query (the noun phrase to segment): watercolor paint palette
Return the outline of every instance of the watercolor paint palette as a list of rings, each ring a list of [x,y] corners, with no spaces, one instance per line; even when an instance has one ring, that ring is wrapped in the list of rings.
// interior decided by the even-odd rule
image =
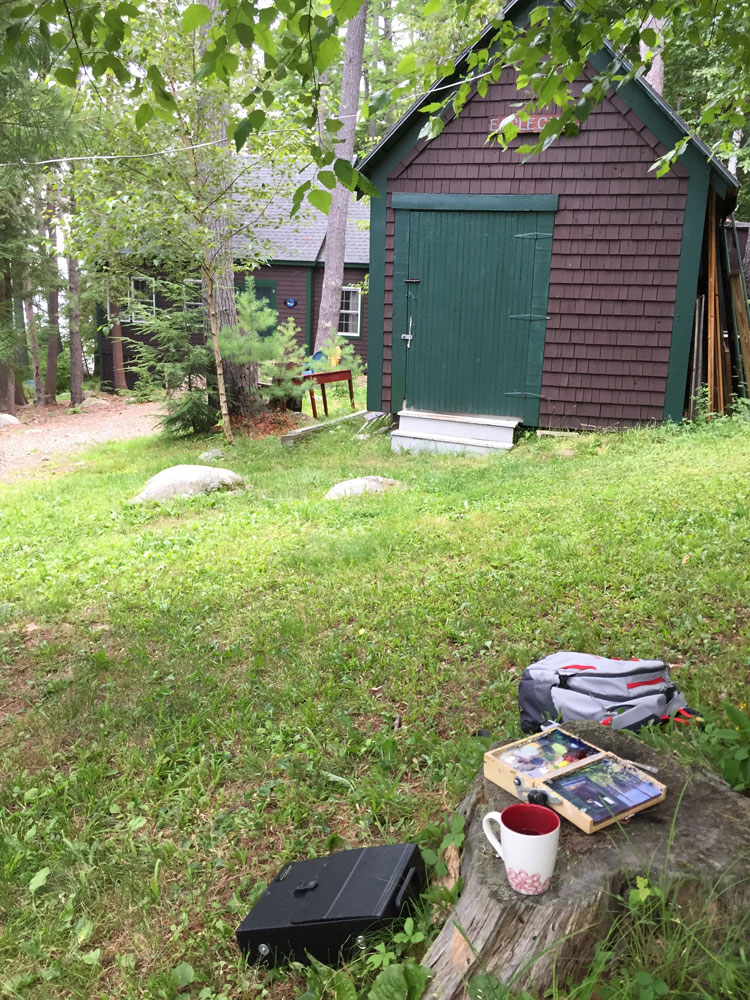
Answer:
[[[484,776],[518,798],[534,801],[546,800],[546,804],[586,833],[591,833],[617,822],[623,822],[636,813],[661,801],[666,797],[667,787],[635,765],[597,747],[560,728],[555,727],[503,747],[488,751],[484,758]]]

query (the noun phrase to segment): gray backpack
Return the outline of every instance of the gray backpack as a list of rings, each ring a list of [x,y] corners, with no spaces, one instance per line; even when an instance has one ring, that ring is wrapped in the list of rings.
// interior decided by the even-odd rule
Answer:
[[[661,660],[620,660],[572,652],[559,652],[550,655],[526,668],[521,679],[518,694],[523,733],[535,733],[548,721],[595,720],[616,729],[638,729],[649,722],[663,722],[674,718],[682,722],[693,721],[695,715],[671,680],[668,666]]]

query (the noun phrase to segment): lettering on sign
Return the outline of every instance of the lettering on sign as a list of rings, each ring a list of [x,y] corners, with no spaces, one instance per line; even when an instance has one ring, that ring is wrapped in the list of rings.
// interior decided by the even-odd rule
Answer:
[[[558,119],[560,115],[551,113],[530,114],[527,120],[523,120],[517,116],[512,119],[512,123],[517,127],[519,133],[540,133],[549,121]],[[505,117],[498,116],[490,119],[490,130],[495,131],[499,128]]]

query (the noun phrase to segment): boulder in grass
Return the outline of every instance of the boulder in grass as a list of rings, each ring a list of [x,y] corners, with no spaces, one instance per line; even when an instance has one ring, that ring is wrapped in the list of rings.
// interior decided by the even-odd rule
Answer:
[[[347,497],[358,496],[368,493],[384,493],[391,489],[402,487],[404,484],[397,480],[376,476],[366,476],[340,482],[330,489],[326,495],[326,499],[339,499]]]
[[[164,470],[150,479],[142,492],[133,499],[133,503],[168,501],[175,497],[187,497],[219,491],[237,490],[244,488],[245,482],[239,475],[227,469],[196,465],[178,465]]]
[[[198,457],[199,461],[206,462],[219,460],[224,458],[224,452],[220,449],[213,449],[202,452]]]
[[[4,413],[0,413],[0,428],[7,426],[14,426],[19,424],[20,422],[16,417],[10,414]]]

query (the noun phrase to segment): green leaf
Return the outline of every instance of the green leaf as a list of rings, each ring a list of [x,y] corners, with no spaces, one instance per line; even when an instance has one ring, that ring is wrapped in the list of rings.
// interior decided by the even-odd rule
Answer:
[[[90,938],[94,929],[94,925],[90,918],[84,916],[80,918],[75,928],[77,943],[82,944]]]
[[[45,885],[49,874],[51,870],[49,867],[44,867],[38,871],[32,878],[29,883],[29,890],[33,896],[37,890]]]
[[[411,963],[405,963],[402,967],[407,984],[407,1000],[421,1000],[430,974],[428,968]],[[416,935],[413,940],[417,940]]]
[[[274,56],[276,48],[274,37],[269,28],[261,24],[256,24],[254,31],[256,42],[263,52],[270,56]]]
[[[508,1000],[509,995],[507,987],[490,974],[483,973],[475,976],[470,979],[468,985],[468,993],[471,1000]]]
[[[53,72],[55,79],[61,84],[75,89],[77,85],[77,75],[75,71],[68,67],[58,67]]]
[[[337,158],[334,164],[334,170],[336,177],[342,185],[350,190],[354,189],[356,185],[356,174],[358,174],[347,159]]]
[[[341,25],[356,15],[364,0],[332,0],[331,8],[338,24]]]
[[[325,170],[318,173],[318,181],[329,189],[333,189],[336,185],[337,181],[334,173],[330,171]]]
[[[243,47],[248,50],[252,49],[254,42],[254,31],[252,26],[244,22],[239,22],[233,27],[238,40]]]
[[[261,109],[255,109],[244,119],[238,124],[233,135],[237,152],[243,147],[248,136],[252,132],[257,132],[262,126],[266,118],[266,113]]]
[[[96,948],[80,956],[82,961],[87,965],[92,966],[99,963],[100,955],[100,949]]]
[[[428,0],[423,9],[422,17],[426,17],[437,12],[441,9],[442,0]]]
[[[333,64],[338,59],[341,47],[337,35],[332,35],[320,41],[315,50],[315,65],[319,72],[322,72]]]
[[[390,965],[378,974],[368,995],[368,1000],[407,1000],[409,991],[407,982],[402,965]]]
[[[143,103],[138,109],[135,116],[135,124],[137,129],[140,129],[154,117],[154,112],[152,106],[148,103]]]
[[[415,72],[416,62],[414,53],[407,53],[400,61],[396,69],[396,73],[399,75],[408,76]]]
[[[212,15],[210,9],[202,4],[192,3],[185,10],[182,17],[182,27],[185,32],[191,32],[204,25],[210,21]]]
[[[325,214],[329,213],[332,197],[330,192],[317,189],[312,189],[307,196],[309,202]]]
[[[335,997],[335,1000],[357,1000],[357,993],[356,988],[351,978],[342,970],[339,970],[334,974],[332,983]]]
[[[426,105],[419,109],[423,113],[427,114],[431,114],[435,112],[440,111],[444,106],[443,102],[433,102]]]
[[[174,978],[174,982],[177,989],[180,990],[193,983],[196,979],[195,973],[191,965],[186,962],[181,962],[173,969],[172,974]]]

